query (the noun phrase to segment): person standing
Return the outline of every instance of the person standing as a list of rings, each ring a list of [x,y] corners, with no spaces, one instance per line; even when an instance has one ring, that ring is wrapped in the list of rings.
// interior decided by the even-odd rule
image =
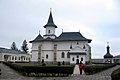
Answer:
[[[84,65],[83,64],[80,60],[79,69],[80,67],[80,74],[82,74],[82,70]]]

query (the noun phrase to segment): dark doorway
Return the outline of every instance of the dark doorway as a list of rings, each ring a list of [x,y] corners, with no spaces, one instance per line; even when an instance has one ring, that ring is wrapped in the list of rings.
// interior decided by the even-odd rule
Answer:
[[[76,64],[79,64],[79,59],[76,59]]]
[[[42,63],[44,63],[44,59],[42,59]]]

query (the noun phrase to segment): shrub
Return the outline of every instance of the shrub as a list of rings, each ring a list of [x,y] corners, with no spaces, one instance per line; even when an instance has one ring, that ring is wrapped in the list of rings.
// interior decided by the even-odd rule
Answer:
[[[63,60],[62,65],[65,65],[65,62]]]
[[[112,72],[111,76],[112,80],[120,80],[120,68],[118,68],[118,69]]]
[[[74,66],[36,66],[38,65],[32,66],[22,66],[17,64],[11,63],[3,63],[9,66],[15,70],[19,72],[24,74],[25,75],[29,76],[34,73],[35,75],[40,76],[67,76],[72,74],[73,72]]]
[[[42,66],[46,66],[46,64],[44,63],[42,63]]]
[[[92,65],[84,66],[84,70],[86,74],[90,75],[91,74],[95,74],[96,73],[104,70],[112,67],[116,65],[114,64],[94,64],[96,65]]]
[[[61,64],[62,63],[58,62],[58,66],[61,66]]]

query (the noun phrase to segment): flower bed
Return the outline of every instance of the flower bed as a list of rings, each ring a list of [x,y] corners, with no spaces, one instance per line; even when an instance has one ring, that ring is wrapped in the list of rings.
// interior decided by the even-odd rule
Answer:
[[[94,74],[98,72],[100,72],[106,69],[110,68],[114,66],[116,66],[116,64],[97,64],[93,65],[89,65],[84,67],[84,69],[85,73],[89,75]]]
[[[45,66],[33,65],[35,66],[31,65],[32,66],[28,65],[23,65],[25,66],[13,63],[3,63],[9,66],[15,70],[23,74],[23,75],[30,76],[68,76],[72,74],[73,72],[74,66]]]

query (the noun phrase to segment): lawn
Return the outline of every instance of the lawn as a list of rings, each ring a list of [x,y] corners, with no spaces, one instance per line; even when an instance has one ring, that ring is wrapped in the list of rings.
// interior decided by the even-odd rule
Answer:
[[[14,63],[14,64],[22,66],[42,66],[42,64],[34,63]],[[56,67],[58,66],[59,67],[57,64],[47,64],[44,66],[46,66],[50,67],[48,66],[53,67],[51,66]],[[59,65],[62,67],[69,67],[74,65]]]

